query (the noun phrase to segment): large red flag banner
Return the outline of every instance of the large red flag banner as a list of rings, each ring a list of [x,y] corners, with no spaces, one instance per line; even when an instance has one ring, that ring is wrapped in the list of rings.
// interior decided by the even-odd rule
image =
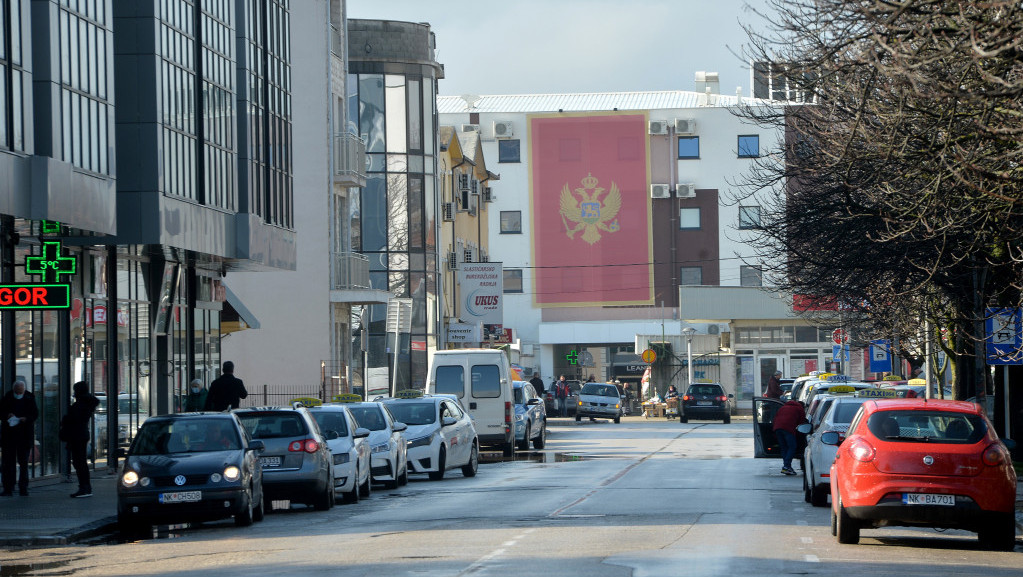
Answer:
[[[634,113],[597,113],[563,114],[529,115],[534,303],[539,306],[561,306],[651,304],[653,300],[653,277],[648,158],[647,115]]]

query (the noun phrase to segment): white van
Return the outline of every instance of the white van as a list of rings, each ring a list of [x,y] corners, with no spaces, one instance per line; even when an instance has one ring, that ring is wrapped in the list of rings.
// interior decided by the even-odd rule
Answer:
[[[435,352],[431,358],[426,392],[432,394],[450,394],[456,396],[473,418],[480,446],[499,446],[506,456],[514,453],[514,407],[513,382],[509,363],[504,351],[492,349],[458,349]]]

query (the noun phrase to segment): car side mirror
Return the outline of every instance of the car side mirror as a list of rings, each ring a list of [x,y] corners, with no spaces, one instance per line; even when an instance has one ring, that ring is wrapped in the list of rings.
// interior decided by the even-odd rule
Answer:
[[[530,399],[527,403],[527,405],[536,405],[540,404],[541,400],[538,398],[532,398],[534,399]]]
[[[362,427],[357,427],[354,432],[353,437],[357,439],[362,438],[367,438],[370,434],[370,430]]]
[[[796,429],[799,432],[805,434],[809,434],[812,430],[811,424],[804,423],[797,426]]]
[[[247,450],[251,451],[262,452],[265,448],[265,443],[261,440],[251,440],[248,444]]]
[[[396,432],[401,432],[407,430],[407,424],[400,422],[394,422],[392,426],[392,430]]]
[[[727,398],[732,399],[734,399],[734,394],[729,393],[727,396]]]
[[[447,416],[442,418],[442,426],[449,426],[453,425],[457,423],[457,421],[454,417]]]
[[[823,444],[836,446],[840,444],[840,435],[836,432],[830,431],[821,435],[820,440]]]
[[[334,440],[340,437],[339,433],[335,430],[328,430],[323,432],[326,440]]]

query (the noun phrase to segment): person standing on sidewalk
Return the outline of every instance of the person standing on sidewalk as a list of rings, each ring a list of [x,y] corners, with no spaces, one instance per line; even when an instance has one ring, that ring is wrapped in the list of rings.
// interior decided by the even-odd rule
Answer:
[[[99,399],[90,392],[88,383],[84,381],[78,381],[73,386],[74,403],[70,406],[68,414],[62,419],[59,433],[60,439],[66,442],[71,458],[71,462],[78,478],[78,490],[69,496],[73,498],[83,498],[92,496],[91,482],[87,459],[88,442],[90,438],[89,429],[89,424],[99,404]]]
[[[190,383],[190,390],[186,397],[184,409],[185,412],[200,412],[205,410],[208,391],[204,386],[201,380],[197,378]]]
[[[783,393],[780,384],[780,380],[782,376],[782,371],[776,371],[769,380],[764,396],[770,398],[780,399]]]
[[[38,417],[38,408],[33,394],[26,390],[26,383],[22,380],[17,380],[10,391],[0,399],[0,418],[3,422],[0,426],[0,448],[3,452],[0,456],[0,466],[3,488],[1,496],[12,496],[16,477],[20,496],[28,496],[29,473],[28,468],[29,453],[34,449],[34,432],[35,422]]]
[[[778,409],[774,417],[773,428],[783,460],[782,474],[789,475],[797,475],[791,465],[797,449],[797,426],[807,422],[803,405],[800,401],[788,401]]]
[[[557,400],[560,417],[567,417],[567,406],[569,391],[569,387],[563,374],[555,385],[555,395]]]
[[[219,412],[240,407],[240,400],[247,397],[247,392],[242,381],[234,376],[234,365],[232,361],[224,361],[222,369],[222,375],[213,381],[207,394],[205,405],[205,410]]]

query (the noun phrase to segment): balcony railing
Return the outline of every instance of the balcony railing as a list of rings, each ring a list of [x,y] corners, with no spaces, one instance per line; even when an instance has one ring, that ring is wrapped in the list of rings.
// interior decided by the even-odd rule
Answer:
[[[332,290],[370,289],[369,262],[368,257],[362,254],[349,252],[342,253],[332,253],[333,260],[332,267]]]
[[[347,132],[334,135],[334,168],[336,182],[343,186],[356,187],[363,187],[366,183],[366,149],[365,142],[357,136]]]

